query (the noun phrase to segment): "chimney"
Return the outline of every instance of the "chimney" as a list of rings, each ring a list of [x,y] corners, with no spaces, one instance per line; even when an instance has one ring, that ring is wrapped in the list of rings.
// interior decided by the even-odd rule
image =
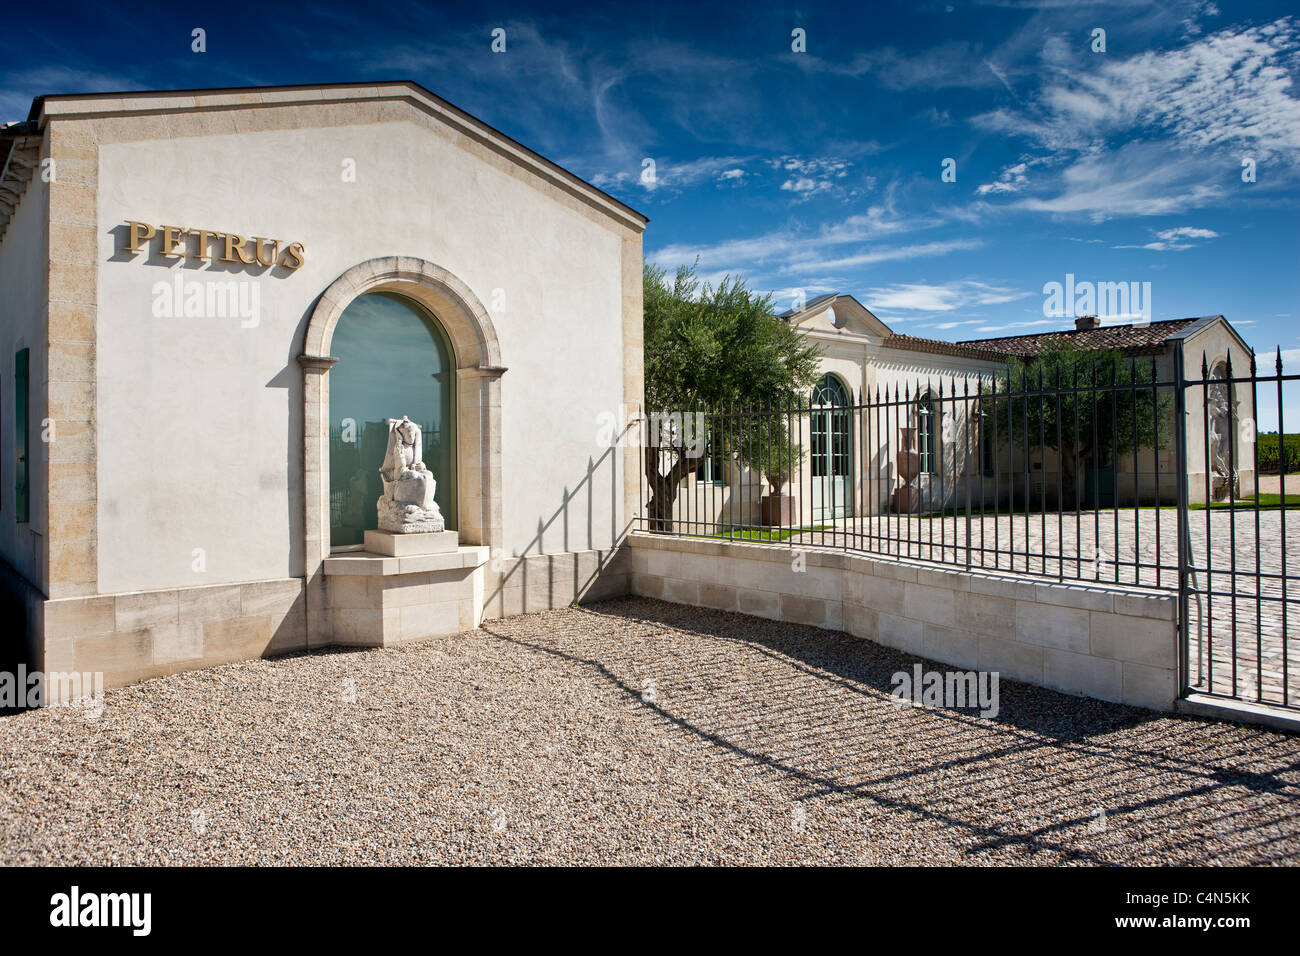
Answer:
[[[1087,330],[1099,327],[1099,320],[1097,315],[1084,315],[1076,318],[1075,323],[1075,328],[1080,331]]]

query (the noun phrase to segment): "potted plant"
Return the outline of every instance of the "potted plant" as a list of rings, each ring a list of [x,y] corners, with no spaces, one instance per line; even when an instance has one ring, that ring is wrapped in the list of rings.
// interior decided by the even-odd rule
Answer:
[[[760,498],[761,524],[770,527],[792,527],[794,523],[794,495],[782,492],[787,483],[799,473],[804,459],[804,451],[801,445],[791,444],[774,451],[772,459],[764,465],[763,471],[770,493]]]

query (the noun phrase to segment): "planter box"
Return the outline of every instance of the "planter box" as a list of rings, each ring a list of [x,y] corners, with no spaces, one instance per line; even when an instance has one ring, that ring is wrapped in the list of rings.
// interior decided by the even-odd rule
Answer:
[[[920,513],[922,500],[921,490],[915,485],[905,485],[895,489],[892,495],[893,510],[897,513]]]
[[[794,523],[794,499],[792,495],[783,494],[781,495],[763,495],[760,502],[761,524],[768,527],[792,527]]]

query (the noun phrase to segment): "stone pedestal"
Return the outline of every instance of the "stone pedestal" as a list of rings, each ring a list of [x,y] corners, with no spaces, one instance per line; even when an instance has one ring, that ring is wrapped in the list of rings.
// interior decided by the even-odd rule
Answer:
[[[364,535],[364,548],[366,553],[388,556],[406,556],[422,554],[439,554],[458,550],[458,531],[400,533],[396,534],[384,531],[367,530]]]
[[[451,635],[478,627],[482,620],[484,600],[484,567],[490,555],[486,546],[456,547],[456,532],[392,535],[367,531],[365,552],[352,552],[328,558],[324,561],[334,643],[359,646],[387,646]],[[408,554],[408,549],[421,543],[409,539],[425,539],[425,545],[442,550]],[[389,548],[397,554],[370,552],[372,546]]]

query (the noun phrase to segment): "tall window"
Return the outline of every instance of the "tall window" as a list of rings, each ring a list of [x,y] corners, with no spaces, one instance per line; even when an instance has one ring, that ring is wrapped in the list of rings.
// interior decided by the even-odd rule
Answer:
[[[810,457],[811,473],[813,477],[846,476],[850,473],[851,451],[850,414],[848,410],[849,396],[847,389],[837,376],[827,373],[814,387],[812,398],[813,409],[810,433],[811,452]]]
[[[920,473],[931,475],[937,474],[937,414],[933,401],[927,396],[919,400],[917,408],[918,428],[918,448],[920,456]]]
[[[29,349],[21,349],[15,355],[15,468],[16,520],[20,523],[29,521],[29,451]]]
[[[995,468],[994,441],[994,427],[988,411],[982,408],[979,413],[980,429],[980,461],[982,473],[987,476],[993,475]]]
[[[422,427],[423,459],[436,481],[435,498],[449,530],[457,526],[455,406],[455,361],[450,342],[436,318],[417,302],[391,293],[371,293],[356,298],[341,314],[330,349],[338,361],[329,372],[331,548],[361,545],[365,530],[377,529],[377,502],[383,493],[379,471],[388,442],[387,419],[407,416]]]

